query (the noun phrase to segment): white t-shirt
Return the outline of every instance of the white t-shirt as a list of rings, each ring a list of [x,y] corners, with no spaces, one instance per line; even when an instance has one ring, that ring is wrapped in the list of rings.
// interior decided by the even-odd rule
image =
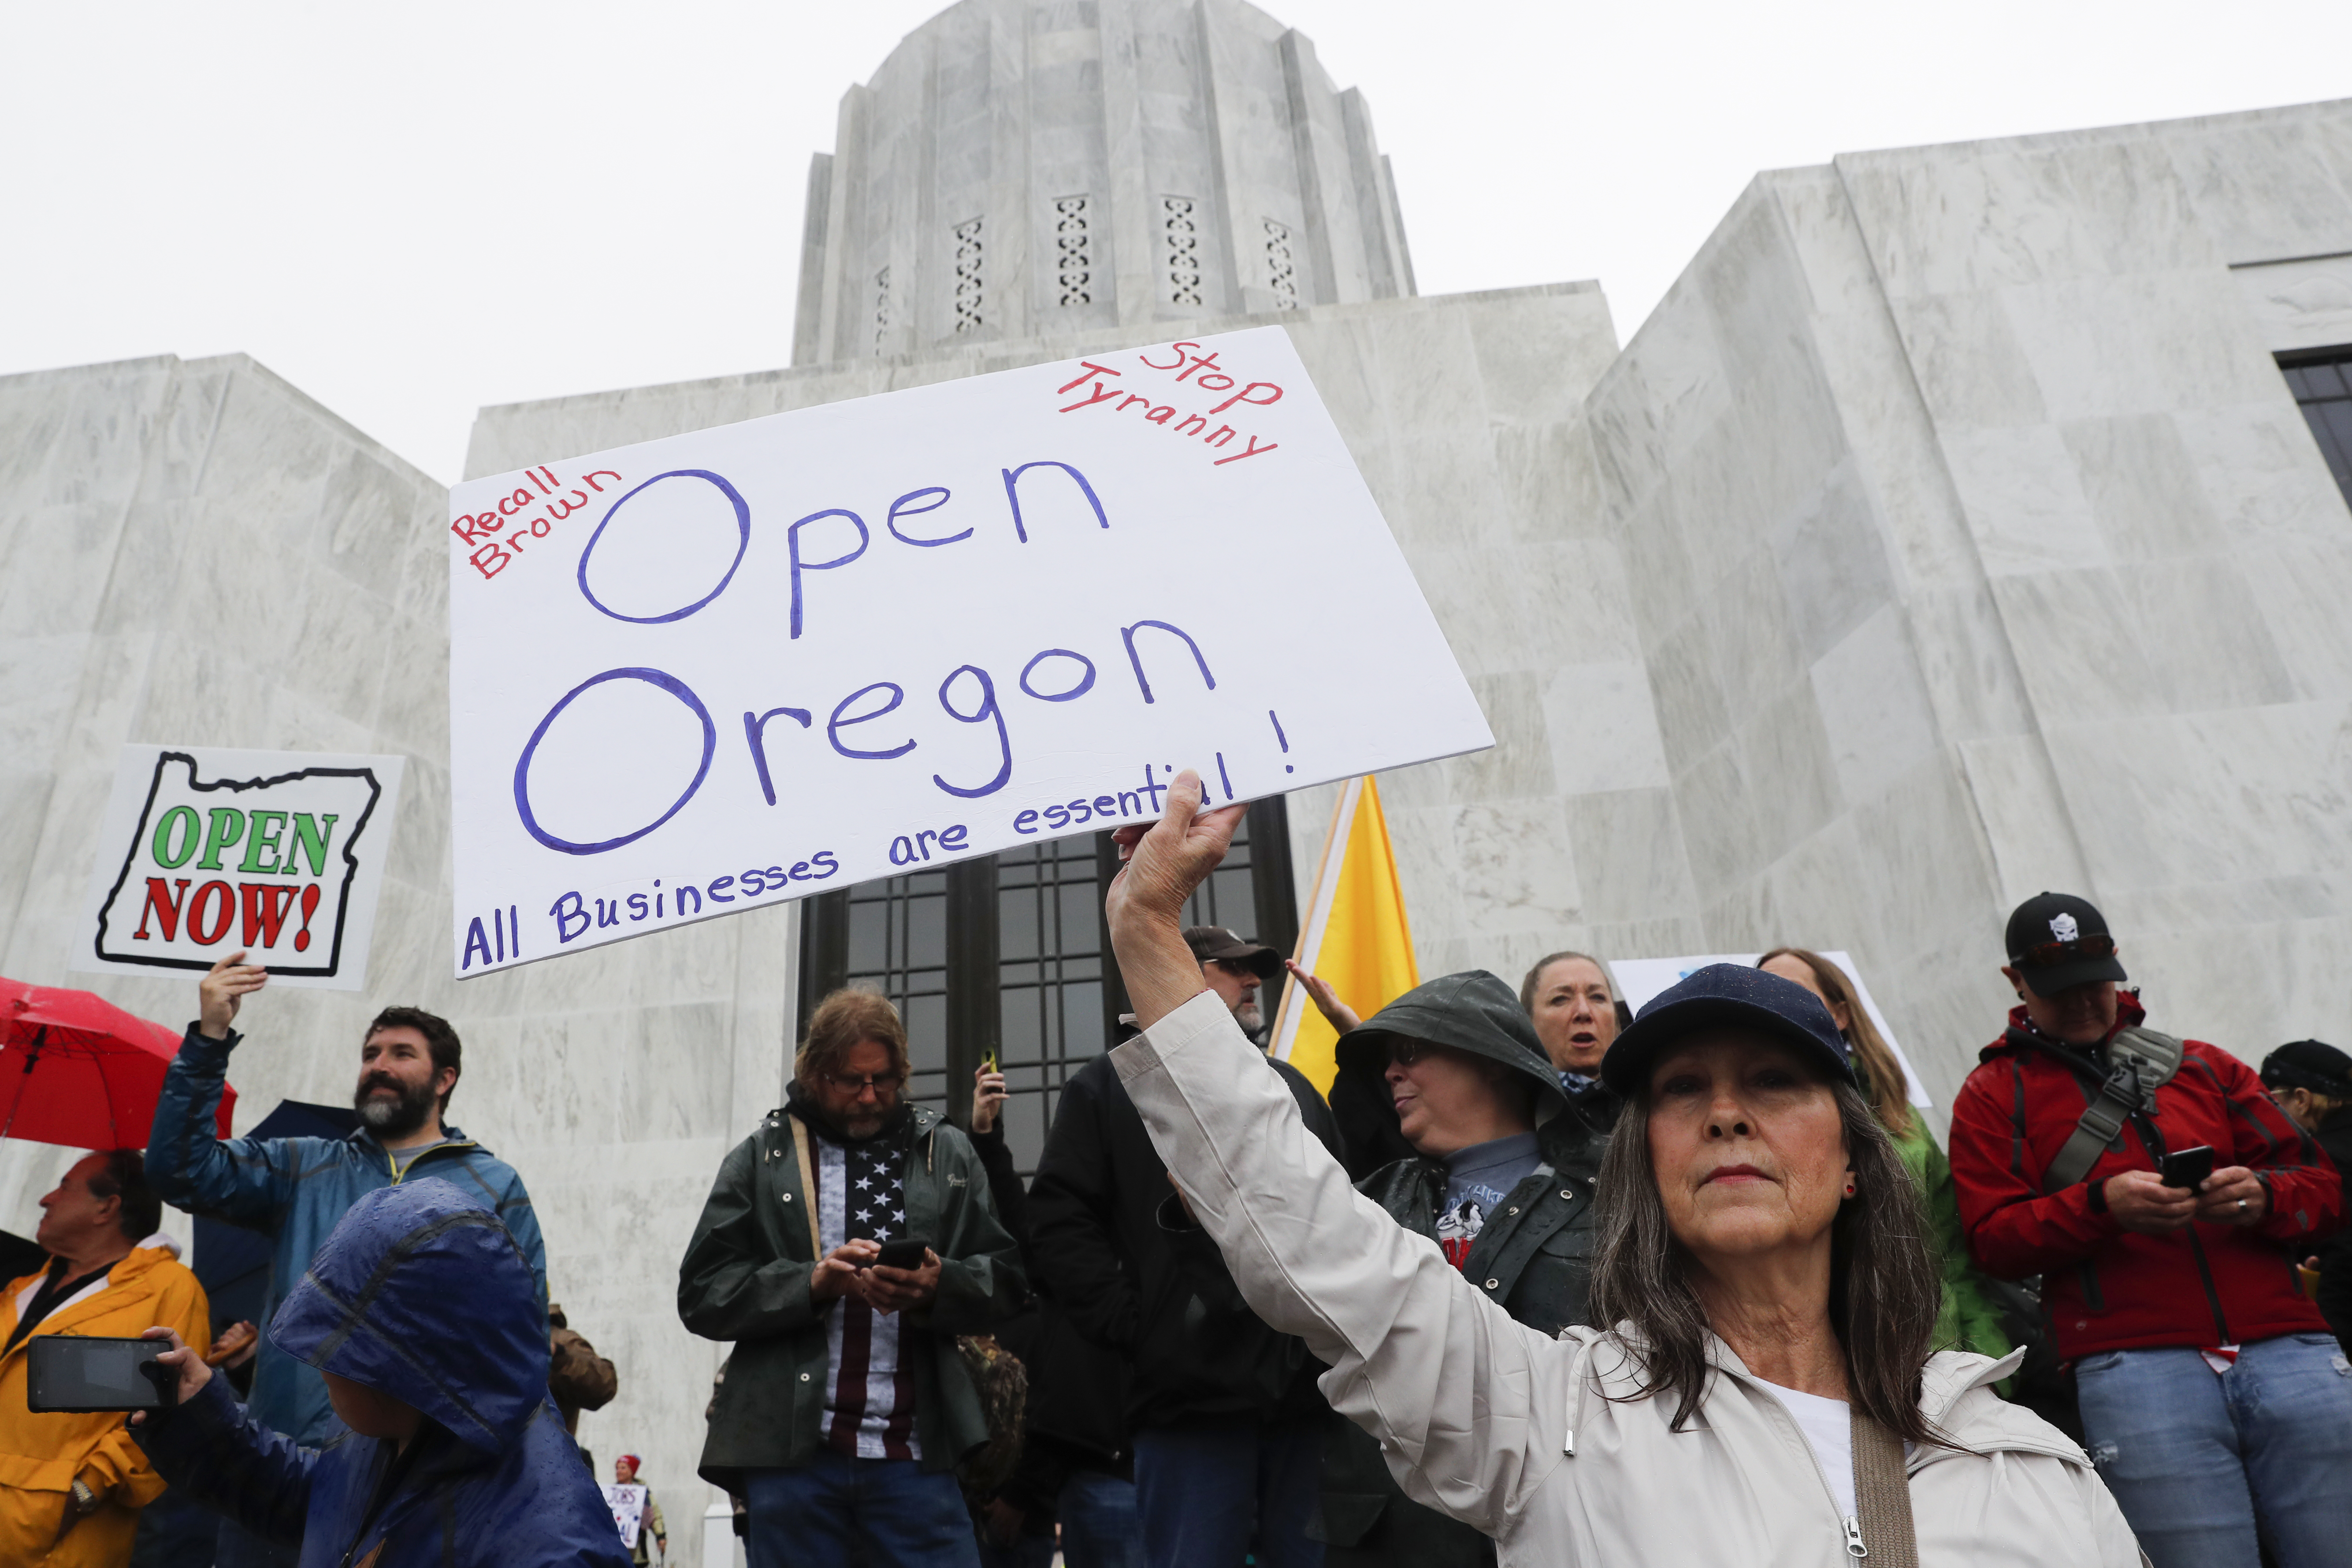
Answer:
[[[1843,1517],[1853,1518],[1857,1512],[1853,1470],[1851,1411],[1849,1404],[1771,1384],[1766,1384],[1790,1412],[1820,1464]]]

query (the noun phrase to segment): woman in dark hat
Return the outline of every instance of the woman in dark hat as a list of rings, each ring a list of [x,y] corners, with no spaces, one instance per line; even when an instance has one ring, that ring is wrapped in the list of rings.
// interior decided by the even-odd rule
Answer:
[[[2352,1200],[2352,1056],[2323,1042],[2308,1039],[2286,1044],[2271,1052],[2260,1068],[2260,1079],[2284,1111],[2319,1142],[2346,1181],[2347,1200]],[[2352,1354],[2352,1226],[2347,1226],[2321,1243],[2303,1267],[2317,1272],[2316,1304],[2341,1344]]]
[[[1202,812],[1197,775],[1178,774],[1159,824],[1114,835],[1131,857],[1107,896],[1108,933],[1143,1032],[1109,1058],[1168,1170],[1255,1311],[1328,1363],[1320,1384],[1334,1407],[1379,1440],[1386,1466],[1412,1499],[1492,1535],[1505,1566],[1733,1561],[1785,1568],[1847,1560],[2137,1568],[2142,1557],[2112,1497],[2078,1447],[1989,1387],[2011,1363],[1929,1348],[1940,1284],[1923,1244],[1918,1193],[1860,1091],[1828,1011],[1804,988],[1747,966],[1710,965],[1662,994],[1611,1047],[1602,1077],[1628,1100],[1601,1174],[1592,1311],[1610,1327],[1572,1326],[1556,1337],[1517,1321],[1428,1238],[1411,1235],[1348,1183],[1286,1093],[1244,1071],[1256,1052],[1211,993],[1179,933],[1183,903],[1223,858],[1242,808]]]

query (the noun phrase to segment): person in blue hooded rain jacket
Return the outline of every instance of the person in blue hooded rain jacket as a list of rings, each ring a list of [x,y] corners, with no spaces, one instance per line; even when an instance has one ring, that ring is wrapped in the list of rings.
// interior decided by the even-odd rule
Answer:
[[[162,1360],[179,1371],[178,1404],[134,1417],[134,1435],[169,1485],[228,1515],[257,1538],[286,1546],[300,1542],[300,1568],[529,1568],[559,1564],[628,1568],[611,1514],[548,1394],[549,1343],[532,1272],[513,1237],[478,1197],[428,1176],[362,1195],[335,1227],[271,1321],[268,1337],[286,1354],[316,1370],[345,1428],[320,1448],[302,1445],[262,1425],[173,1332]]]
[[[518,1173],[442,1120],[462,1068],[459,1037],[445,1020],[416,1008],[387,1007],[363,1036],[354,1104],[362,1124],[345,1138],[219,1139],[216,1118],[230,1054],[245,1037],[231,1028],[242,997],[264,986],[268,973],[238,952],[220,961],[200,982],[200,1012],[165,1075],[146,1153],[148,1179],[163,1200],[188,1212],[262,1232],[273,1238],[272,1278],[264,1321],[300,1279],[324,1238],[360,1196],[427,1173],[449,1181],[490,1207],[513,1237],[528,1266],[541,1320],[547,1302],[543,1243],[528,1194]],[[323,1442],[333,1418],[318,1374],[278,1350],[264,1336],[249,1400],[257,1419],[302,1444]]]

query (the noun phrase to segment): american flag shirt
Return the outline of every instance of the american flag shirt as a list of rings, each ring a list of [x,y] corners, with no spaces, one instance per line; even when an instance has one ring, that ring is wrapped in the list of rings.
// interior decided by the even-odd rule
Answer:
[[[879,1314],[856,1297],[842,1297],[828,1308],[828,1363],[824,1434],[830,1447],[862,1458],[921,1459],[915,1425],[916,1399],[911,1373],[900,1363],[900,1314]],[[820,1242],[827,1254],[852,1239],[885,1242],[903,1237],[905,1230],[904,1171],[908,1148],[896,1139],[877,1139],[844,1147],[819,1136],[815,1162]]]

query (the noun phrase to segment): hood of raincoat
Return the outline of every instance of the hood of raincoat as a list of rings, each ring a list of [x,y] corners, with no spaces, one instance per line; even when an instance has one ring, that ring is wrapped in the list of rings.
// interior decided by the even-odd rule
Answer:
[[[477,1450],[498,1455],[515,1443],[546,1395],[551,1352],[531,1271],[512,1237],[490,1210],[447,1181],[427,1177],[370,1192],[356,1200],[320,1248],[299,1284],[288,1295],[269,1327],[273,1343],[299,1360],[405,1402]]]
[[[1557,1074],[1514,990],[1491,972],[1469,971],[1444,976],[1407,991],[1339,1041],[1335,1054],[1340,1071],[1380,1075],[1384,1069],[1391,1042],[1403,1037],[1444,1047],[1496,1061],[1522,1072],[1538,1086],[1537,1117],[1543,1121],[1566,1103]]]

